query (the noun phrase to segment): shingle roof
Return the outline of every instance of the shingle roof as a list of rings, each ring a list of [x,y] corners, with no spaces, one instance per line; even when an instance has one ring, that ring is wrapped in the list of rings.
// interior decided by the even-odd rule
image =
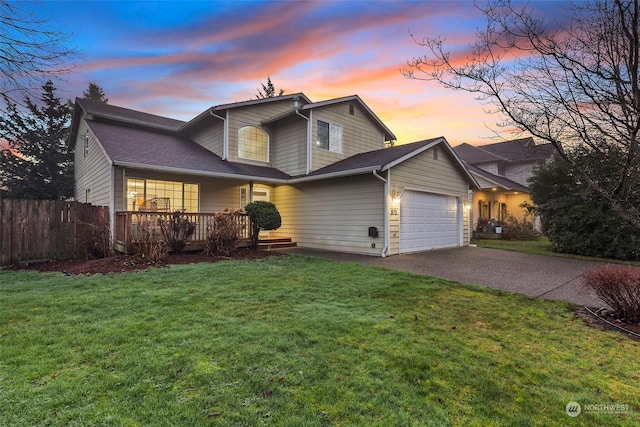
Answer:
[[[474,165],[466,164],[466,166],[472,174],[475,174],[485,179],[494,183],[498,186],[510,191],[529,192],[529,188],[509,179],[498,175],[493,174],[482,169]]]
[[[312,172],[307,176],[314,176],[330,174],[343,171],[358,170],[368,168],[374,168],[378,169],[415,151],[427,145],[428,145],[444,138],[434,138],[428,140],[381,149],[357,154],[341,161],[334,163]]]
[[[530,137],[479,146],[474,146],[464,143],[453,148],[461,159],[470,164],[477,164],[489,162],[516,162],[540,160],[548,158],[553,154],[554,150],[553,145],[548,143],[542,144],[535,144],[534,140]]]
[[[274,168],[223,161],[220,157],[189,139],[170,134],[155,132],[149,129],[133,128],[115,124],[92,121],[87,121],[88,125],[100,142],[107,154],[116,165],[135,167],[147,167],[162,170],[170,170],[188,173],[208,174],[219,176],[250,176],[277,181],[290,179],[289,175]]]
[[[487,162],[498,161],[502,161],[507,160],[497,156],[478,147],[465,143],[463,143],[453,148],[460,158],[468,164],[475,164]]]
[[[139,111],[111,105],[103,102],[92,100],[76,98],[76,103],[80,105],[87,113],[104,118],[117,120],[135,124],[139,124],[163,128],[170,130],[176,130],[185,124],[186,122]]]

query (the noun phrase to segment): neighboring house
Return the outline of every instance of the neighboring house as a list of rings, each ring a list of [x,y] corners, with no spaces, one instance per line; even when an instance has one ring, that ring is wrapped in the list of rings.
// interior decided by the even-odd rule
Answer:
[[[453,149],[463,161],[471,173],[480,185],[482,191],[474,192],[472,204],[472,220],[475,226],[480,222],[490,221],[494,223],[504,221],[511,215],[519,219],[524,219],[525,211],[520,205],[525,202],[533,205],[529,195],[528,182],[536,166],[552,157],[554,152],[553,144],[535,144],[532,138],[524,138],[504,142],[478,146],[473,146],[465,143],[457,146]]]
[[[254,200],[268,200],[275,203],[282,217],[282,226],[276,234],[291,237],[299,246],[382,256],[408,252],[467,245],[470,237],[468,210],[470,191],[478,189],[478,184],[444,138],[435,138],[410,144],[387,147],[396,137],[357,95],[314,103],[302,93],[214,106],[186,122],[83,99],[76,99],[71,138],[75,148],[75,196],[77,200],[110,207],[113,224],[122,212],[162,209],[190,213],[221,212],[228,208],[239,209]]]

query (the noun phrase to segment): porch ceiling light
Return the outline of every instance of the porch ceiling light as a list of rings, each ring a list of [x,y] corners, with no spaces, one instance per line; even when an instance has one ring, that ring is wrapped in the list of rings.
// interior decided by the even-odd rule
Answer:
[[[491,191],[497,191],[497,188],[495,187],[491,189],[493,190]]]

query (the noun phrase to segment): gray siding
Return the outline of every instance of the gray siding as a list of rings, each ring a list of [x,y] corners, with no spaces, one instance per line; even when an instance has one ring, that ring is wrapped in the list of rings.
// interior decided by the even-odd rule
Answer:
[[[280,121],[269,127],[268,131],[272,135],[271,144],[271,164],[276,168],[292,176],[303,175],[306,171],[307,133],[307,121],[296,115]]]
[[[261,122],[293,108],[293,100],[282,100],[282,101],[230,109],[229,112],[229,160],[251,164],[264,165],[268,163],[238,158],[238,130],[245,126],[253,126],[262,127]],[[269,144],[273,145],[274,137],[265,126],[264,130],[269,134]],[[270,150],[269,159],[273,160],[272,146]]]
[[[89,130],[89,141],[88,154],[85,158],[84,151],[85,134],[88,128],[86,121],[83,119],[79,126],[77,140],[75,141],[74,168],[74,196],[77,201],[86,202],[86,190],[90,188],[91,196],[91,202],[93,205],[110,206],[111,198],[111,166],[108,158],[92,132]]]
[[[538,163],[535,162],[531,163],[518,163],[507,165],[505,172],[505,177],[514,181],[520,184],[528,187],[528,180],[533,174],[533,169]]]
[[[369,175],[362,175],[341,179],[334,179],[295,185],[283,185],[275,188],[272,198],[282,216],[282,227],[275,232],[280,235],[292,237],[299,246],[322,249],[373,255],[380,255],[384,247],[384,219],[383,207],[384,187],[383,183]],[[370,226],[378,227],[379,237],[368,237],[368,230]],[[376,247],[372,248],[372,242]]]
[[[210,151],[221,157],[223,156],[224,123],[223,121],[219,119],[210,126],[198,132],[191,136],[192,140]]]
[[[355,115],[349,115],[349,101],[319,108],[313,109],[312,138],[312,170],[316,170],[359,153],[380,149],[384,147],[384,132],[364,111],[357,102],[353,102],[355,109]],[[342,153],[334,153],[316,146],[317,126],[318,120],[342,126],[343,134]]]

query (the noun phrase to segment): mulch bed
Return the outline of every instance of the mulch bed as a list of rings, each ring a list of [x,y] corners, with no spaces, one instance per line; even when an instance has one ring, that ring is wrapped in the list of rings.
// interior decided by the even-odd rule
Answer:
[[[211,263],[227,260],[247,260],[260,259],[272,256],[282,256],[282,254],[268,251],[248,249],[241,249],[229,257],[217,256],[210,256],[199,253],[170,254],[157,263],[149,263],[134,255],[118,255],[100,259],[87,260],[45,261],[19,264],[6,267],[7,270],[31,270],[41,272],[62,272],[69,275],[118,273],[147,269],[152,266],[157,267],[180,264]]]
[[[576,308],[576,313],[585,320],[588,326],[607,331],[615,331],[629,338],[640,342],[640,338],[634,335],[629,334],[595,317],[583,307]],[[634,333],[640,335],[640,324],[627,323],[620,319],[612,312],[606,310],[599,312],[597,308],[590,308],[591,311],[597,313],[602,318],[611,323]]]

